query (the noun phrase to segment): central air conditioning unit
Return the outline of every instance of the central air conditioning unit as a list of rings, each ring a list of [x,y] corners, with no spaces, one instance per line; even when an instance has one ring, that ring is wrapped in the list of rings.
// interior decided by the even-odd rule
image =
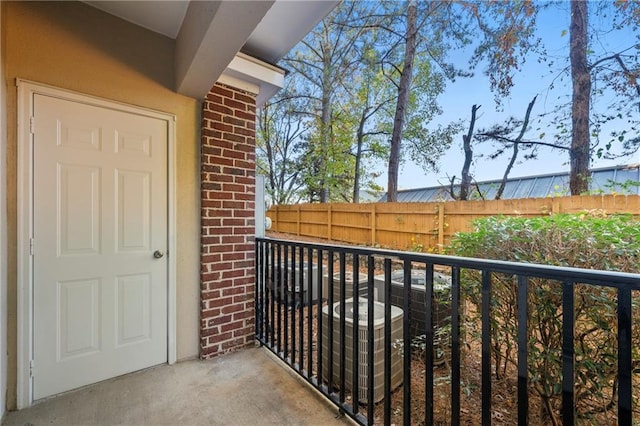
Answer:
[[[368,297],[368,286],[367,288],[368,278],[367,274],[359,273],[358,276],[358,292],[359,298]],[[355,287],[353,278],[353,272],[347,272],[345,276],[345,299],[352,298],[353,296]],[[340,273],[333,273],[333,302],[341,302],[341,294]],[[323,275],[322,292],[322,296],[325,300],[329,300],[330,275]],[[378,300],[377,288],[374,288],[374,300]]]
[[[358,333],[358,349],[359,385],[358,400],[362,403],[367,403],[369,384],[368,369],[369,355],[368,332],[368,300],[360,297],[358,305],[359,319],[357,326],[353,322],[353,298],[345,300],[345,388],[352,391],[353,363],[353,339],[354,333]],[[384,331],[385,327],[384,316],[384,304],[374,301],[373,319],[374,337],[372,358],[374,366],[373,388],[374,402],[380,402],[384,397],[384,383],[385,371],[384,358],[385,344]],[[340,353],[342,349],[340,345],[340,301],[331,306],[327,305],[323,307],[322,344],[323,375],[324,380],[328,380],[329,371],[329,309],[333,310],[333,382],[335,386],[340,386]],[[401,308],[391,305],[391,340],[390,344],[391,354],[391,389],[393,390],[402,384],[403,372],[402,342],[403,336],[403,312]]]
[[[284,302],[286,298],[286,304],[293,306],[307,305],[318,300],[318,264],[312,264],[311,273],[311,277],[309,277],[309,271],[307,261],[304,262],[302,270],[300,268],[299,261],[292,264],[289,258],[287,262],[286,287],[287,293],[285,298],[284,287],[279,283],[285,281],[285,263],[282,258],[277,268],[277,275],[279,280],[276,284],[275,291],[281,291],[280,300]]]
[[[411,326],[410,333],[412,337],[424,334],[426,326],[426,271],[422,269],[411,269],[411,308],[409,314]],[[434,301],[433,308],[433,326],[438,327],[443,327],[450,324],[451,310],[451,277],[435,271],[433,277],[433,297]],[[395,270],[391,274],[390,304],[403,307],[404,291],[404,270]],[[385,277],[383,273],[374,277],[374,283],[378,296],[377,300],[384,303],[386,298],[385,285]]]

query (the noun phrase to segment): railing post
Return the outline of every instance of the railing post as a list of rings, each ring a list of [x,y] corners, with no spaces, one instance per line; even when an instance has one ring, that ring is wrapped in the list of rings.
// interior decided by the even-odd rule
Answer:
[[[618,363],[619,385],[618,410],[618,425],[631,425],[633,422],[633,393],[632,372],[633,368],[632,347],[632,294],[630,289],[626,288],[618,288],[618,295],[617,309],[618,313]]]
[[[573,425],[575,421],[574,379],[575,358],[574,339],[575,320],[574,297],[574,282],[565,280],[562,284],[562,420],[564,425]]]

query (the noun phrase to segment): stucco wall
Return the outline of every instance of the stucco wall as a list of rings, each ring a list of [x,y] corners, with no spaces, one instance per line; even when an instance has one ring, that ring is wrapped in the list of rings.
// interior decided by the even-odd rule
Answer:
[[[0,195],[0,309],[0,422],[5,412],[6,402],[7,353],[6,349],[7,343],[7,288],[6,265],[6,216],[5,199]],[[4,83],[4,50],[0,42],[0,194],[6,194],[5,158],[6,136],[6,110],[5,106],[6,102],[6,87]],[[2,30],[2,8],[0,8],[0,34]]]
[[[16,100],[15,79],[20,78],[173,114],[177,116],[177,292],[177,334],[178,360],[198,356],[199,238],[199,192],[198,173],[200,105],[196,100],[176,94],[173,90],[173,65],[174,41],[77,2],[8,2],[2,1],[2,39],[5,61],[7,96],[7,123],[6,166],[7,188],[5,201],[7,206],[8,340],[9,365],[8,390],[8,408],[15,407],[16,365],[16,225],[16,177],[17,158],[16,135]]]

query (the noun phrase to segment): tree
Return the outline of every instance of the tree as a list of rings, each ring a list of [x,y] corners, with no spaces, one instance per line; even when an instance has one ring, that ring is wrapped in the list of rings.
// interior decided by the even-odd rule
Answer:
[[[587,2],[580,0],[571,0],[570,53],[572,88],[572,130],[570,156],[570,190],[572,195],[577,195],[588,191],[589,185],[590,135],[590,113],[591,75],[587,60]]]
[[[397,187],[400,158],[402,135],[411,85],[413,66],[416,51],[417,35],[416,16],[417,18],[417,8],[415,0],[410,0],[407,7],[405,45],[403,66],[400,72],[400,81],[398,85],[398,92],[396,108],[393,125],[393,129],[390,148],[388,174],[387,197],[387,202],[397,202]]]
[[[299,200],[301,183],[298,178],[301,172],[300,155],[302,137],[306,129],[302,120],[292,112],[293,105],[286,90],[282,94],[268,102],[258,110],[256,124],[257,166],[258,172],[266,176],[267,180],[267,193],[274,204],[278,205],[294,203]]]
[[[473,105],[471,109],[471,118],[467,134],[463,136],[464,161],[461,174],[462,175],[459,195],[458,200],[467,200],[468,198],[471,181],[470,167],[472,162],[473,152],[471,145],[476,119],[476,115],[481,105]]]
[[[383,66],[390,71],[386,73],[396,88],[397,94],[396,107],[393,113],[393,124],[388,167],[388,185],[387,200],[391,202],[397,199],[397,184],[399,167],[407,153],[413,161],[421,165],[426,172],[438,169],[438,160],[452,142],[453,135],[459,131],[461,123],[453,123],[435,128],[431,123],[434,117],[442,112],[437,102],[437,98],[444,90],[446,80],[469,74],[456,68],[447,60],[447,53],[452,46],[460,46],[467,43],[465,25],[462,21],[454,2],[419,2],[412,1],[396,5],[387,12],[390,18],[385,29],[388,33],[390,39],[395,39],[386,50]]]
[[[530,147],[536,144],[532,142],[523,141],[524,136],[528,128],[533,107],[537,97],[534,97],[528,105],[523,122],[519,122],[512,118],[506,126],[494,126],[492,130],[479,132],[477,136],[478,140],[496,140],[502,143],[503,147],[493,154],[491,158],[495,158],[503,153],[509,144],[512,149],[512,154],[505,170],[499,187],[494,198],[496,200],[501,199],[503,193],[510,173],[517,159],[519,153],[520,145],[524,144]],[[520,127],[519,133],[513,140],[507,136],[518,126]]]
[[[348,85],[345,85],[345,99],[338,106],[334,120],[343,131],[345,137],[352,141],[348,151],[353,158],[353,180],[351,201],[357,204],[360,200],[360,193],[362,189],[376,192],[383,190],[374,181],[379,175],[369,160],[378,160],[387,159],[388,149],[386,142],[390,133],[387,121],[388,110],[395,98],[392,88],[380,68],[380,53],[376,46],[378,31],[372,27],[362,41],[361,58],[358,67]]]
[[[306,36],[295,50],[283,60],[285,66],[301,76],[302,80],[297,89],[299,98],[305,99],[307,103],[302,111],[312,119],[313,134],[309,141],[316,145],[310,145],[305,157],[315,176],[307,181],[310,198],[325,202],[330,200],[331,187],[343,181],[343,177],[334,167],[343,168],[346,154],[343,149],[336,149],[333,129],[336,109],[344,90],[345,83],[350,81],[357,67],[360,56],[359,52],[360,40],[367,27],[349,25],[349,23],[369,14],[370,5],[364,2],[343,2],[310,33]],[[332,157],[333,153],[340,157]]]
[[[571,0],[568,11],[570,15],[568,54],[560,60],[568,58],[570,62],[568,67],[559,69],[558,80],[568,73],[571,80],[572,93],[569,105],[561,105],[556,109],[553,121],[558,127],[555,135],[556,143],[547,145],[558,147],[564,146],[569,154],[570,164],[570,188],[573,196],[588,191],[589,168],[590,160],[594,155],[611,158],[629,155],[640,149],[640,137],[638,133],[640,101],[639,67],[640,37],[637,30],[640,23],[640,1],[592,2]],[[476,64],[486,59],[488,65],[484,70],[489,76],[498,99],[507,96],[513,84],[513,75],[528,53],[537,53],[540,60],[549,60],[549,67],[555,67],[555,61],[549,59],[533,32],[536,16],[540,9],[546,7],[556,7],[563,11],[564,3],[510,2],[508,8],[498,1],[470,8],[474,13],[485,36],[484,40],[476,50],[474,57]],[[524,25],[515,25],[515,30],[501,31],[495,29],[501,25],[491,26],[487,17],[503,17],[494,21],[518,23],[512,18],[518,14],[518,9],[525,13]],[[607,124],[614,129],[604,148],[598,148],[602,130]],[[627,27],[635,30],[635,41],[620,33]],[[600,22],[597,27],[588,25],[590,15]],[[593,108],[600,102],[604,102],[604,112]],[[614,46],[606,43],[607,38],[617,40]],[[620,47],[619,40],[629,40],[628,45]],[[615,144],[619,144],[620,154],[616,154]],[[605,101],[606,96],[613,96],[613,100]]]

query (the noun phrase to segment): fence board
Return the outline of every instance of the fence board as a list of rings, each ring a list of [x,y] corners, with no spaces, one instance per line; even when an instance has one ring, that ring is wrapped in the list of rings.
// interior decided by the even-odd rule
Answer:
[[[337,241],[405,250],[426,251],[438,251],[447,244],[455,233],[471,231],[473,219],[496,215],[537,217],[557,213],[573,213],[588,210],[603,210],[609,213],[629,213],[640,217],[640,195],[592,195],[547,198],[437,202],[426,203],[310,204],[274,206],[266,213],[272,219],[272,230],[296,235],[328,239]]]

